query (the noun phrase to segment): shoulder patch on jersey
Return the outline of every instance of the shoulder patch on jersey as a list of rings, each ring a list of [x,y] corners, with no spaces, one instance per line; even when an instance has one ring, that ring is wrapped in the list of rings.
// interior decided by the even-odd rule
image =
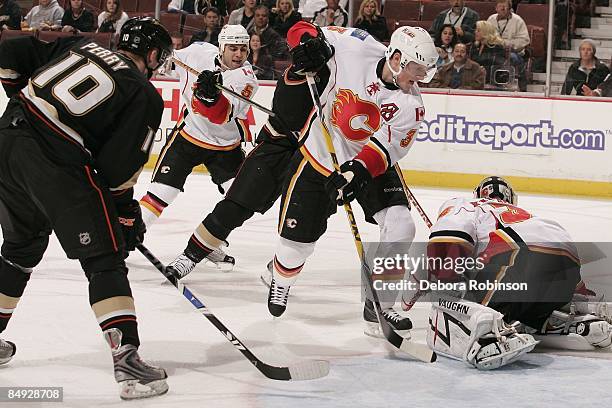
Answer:
[[[366,31],[359,29],[355,29],[350,35],[359,39],[363,41],[369,36],[369,33]]]

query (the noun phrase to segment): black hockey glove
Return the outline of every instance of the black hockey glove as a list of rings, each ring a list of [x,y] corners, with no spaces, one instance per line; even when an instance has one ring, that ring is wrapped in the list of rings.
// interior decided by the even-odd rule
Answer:
[[[211,106],[215,104],[221,95],[221,90],[216,85],[223,85],[223,79],[221,71],[214,71],[204,70],[198,77],[198,78],[194,84],[194,96],[207,106]]]
[[[352,202],[356,197],[371,180],[372,176],[364,165],[359,160],[351,160],[344,163],[340,166],[340,174],[336,171],[326,178],[325,188],[332,199],[340,206],[347,202]]]
[[[324,67],[327,62],[334,54],[334,49],[326,40],[319,29],[320,35],[315,37],[308,33],[304,33],[300,40],[300,44],[290,50],[293,65],[291,70],[297,74],[304,75],[307,73],[315,73]]]
[[[117,204],[117,210],[119,223],[121,224],[125,245],[126,251],[133,251],[136,247],[137,244],[141,243],[144,239],[144,235],[146,231],[146,227],[143,221],[139,202],[133,199],[125,204]]]

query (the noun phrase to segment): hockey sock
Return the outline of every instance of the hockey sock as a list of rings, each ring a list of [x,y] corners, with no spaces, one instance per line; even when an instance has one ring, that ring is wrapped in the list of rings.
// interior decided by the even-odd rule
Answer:
[[[21,296],[22,296],[26,286],[30,278],[32,270],[28,268],[23,268],[0,257],[0,333],[5,330]]]
[[[205,219],[202,223],[207,230],[214,236],[221,240],[226,240],[230,233],[235,229],[239,227],[247,220],[253,216],[255,212],[228,199],[224,199],[218,203],[210,214]]]
[[[278,286],[285,287],[293,284],[297,278],[303,267],[307,258],[313,253],[314,249],[315,243],[302,243],[289,240],[281,237],[278,242],[273,264],[274,270],[274,278]]]
[[[142,217],[145,224],[148,227],[160,217],[165,208],[173,202],[180,192],[178,188],[155,182],[150,185],[146,195],[141,198],[140,203],[142,210]]]
[[[187,246],[184,252],[186,256],[196,263],[200,262],[212,252],[223,244],[222,240],[217,238],[209,232],[207,228],[202,224],[200,224],[189,239]]]
[[[277,257],[275,256],[273,261],[274,275],[274,279],[277,283],[278,286],[283,287],[291,286],[295,281],[303,268],[304,264],[291,268],[286,266],[279,262]]]
[[[138,347],[140,343],[138,333],[137,322],[134,303],[127,275],[127,269],[122,259],[115,254],[110,254],[88,259],[80,260],[89,281],[89,298],[90,304],[102,331],[111,328],[116,328],[122,331],[123,337],[122,344],[131,344]]]

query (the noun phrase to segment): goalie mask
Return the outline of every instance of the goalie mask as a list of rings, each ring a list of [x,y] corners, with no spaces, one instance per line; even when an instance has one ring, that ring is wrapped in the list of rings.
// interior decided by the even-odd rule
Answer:
[[[438,53],[431,37],[427,31],[420,27],[403,26],[396,29],[392,34],[389,45],[385,54],[387,67],[389,68],[393,76],[394,83],[396,83],[396,78],[401,72],[410,62],[414,62],[425,67],[426,71],[425,78],[418,82],[429,83],[432,79],[436,72],[436,62],[438,58]],[[401,54],[400,65],[400,70],[394,71],[390,64],[390,60],[396,51]]]
[[[492,176],[486,178],[480,182],[480,184],[475,188],[474,193],[475,198],[498,198],[505,202],[516,205],[518,201],[517,197],[510,183],[501,177],[496,176]]]

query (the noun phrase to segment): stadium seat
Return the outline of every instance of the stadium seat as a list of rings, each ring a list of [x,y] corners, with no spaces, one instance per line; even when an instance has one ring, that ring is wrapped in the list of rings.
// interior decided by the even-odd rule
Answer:
[[[530,46],[533,58],[542,58],[546,57],[547,47],[546,36],[546,32],[544,28],[539,26],[528,25],[527,27],[529,32],[530,40]]]
[[[479,15],[480,20],[487,20],[489,16],[495,13],[496,1],[465,1],[465,5],[470,8],[477,12]]]
[[[155,10],[156,0],[138,0],[138,8],[137,10],[141,12],[154,12]],[[162,6],[161,10],[165,10]]]
[[[398,21],[397,22],[397,27],[401,26],[405,26],[420,27],[426,30],[429,30],[433,22],[433,21],[410,20],[400,20]]]
[[[90,38],[98,44],[103,47],[110,49],[112,45],[112,40],[113,34],[111,33],[82,33],[78,35],[80,35],[85,37]]]
[[[181,32],[181,20],[182,14],[178,13],[161,13],[160,17],[160,21],[169,32]]]
[[[48,42],[52,42],[59,38],[66,37],[70,37],[74,36],[74,34],[70,32],[48,31],[40,31],[38,34],[38,39],[42,41]]]
[[[397,20],[420,20],[420,2],[417,0],[387,0],[383,12],[383,16],[388,19],[389,18],[393,18]],[[448,5],[448,2],[445,3]]]
[[[137,11],[138,9],[138,0],[121,0],[121,3],[124,11],[128,12]]]
[[[548,5],[544,4],[524,4],[520,3],[517,7],[517,14],[521,16],[527,25],[538,26],[543,28],[545,32],[547,32],[548,26],[548,18],[549,10]]]
[[[186,33],[192,34],[199,31],[203,30],[205,25],[205,17],[202,15],[190,14],[186,15],[183,27],[183,32]]]
[[[425,1],[421,3],[423,7],[421,18],[421,20],[428,20],[433,21],[439,13],[445,10],[449,9],[449,3],[446,1]]]

